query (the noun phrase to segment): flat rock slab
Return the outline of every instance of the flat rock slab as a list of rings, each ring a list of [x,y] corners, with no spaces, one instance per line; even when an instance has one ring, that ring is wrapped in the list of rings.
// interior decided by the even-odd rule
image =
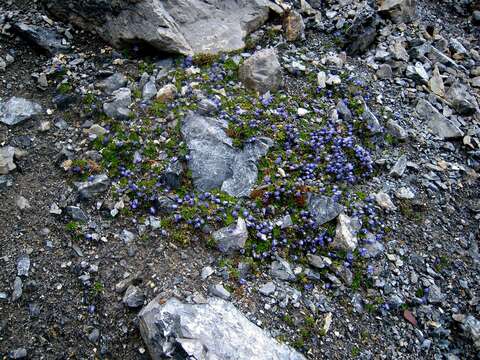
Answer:
[[[42,112],[42,107],[38,104],[32,101],[22,98],[17,97],[13,97],[8,100],[9,101],[3,102],[0,101],[0,122],[7,125],[15,125],[20,123],[30,118],[34,117]]]
[[[44,50],[53,55],[60,53],[69,51],[69,47],[63,43],[63,39],[61,35],[55,31],[50,29],[38,26],[31,25],[23,23],[16,23],[14,26],[14,30],[21,36],[30,42]]]
[[[287,346],[279,343],[260,328],[251,322],[237,309],[230,302],[217,298],[209,298],[205,304],[186,304],[172,297],[161,305],[161,300],[158,296],[146,306],[139,314],[141,335],[153,360],[163,359],[166,357],[203,359],[270,360],[305,360],[304,356]]]
[[[228,52],[243,48],[246,35],[260,27],[267,20],[269,12],[269,0],[171,0],[167,1],[161,0],[119,0],[114,2],[102,0],[43,0],[50,12],[58,17],[65,19],[85,29],[97,32],[102,37],[113,45],[118,47],[130,44],[147,45],[164,52],[187,54]]]
[[[190,152],[190,158],[187,165],[191,171],[194,184],[198,191],[209,191],[218,188],[235,197],[242,197],[249,196],[252,189],[257,180],[258,172],[256,162],[267,153],[273,143],[271,139],[262,137],[252,142],[246,144],[242,150],[232,147],[232,140],[225,132],[228,126],[226,121],[200,115],[190,112],[183,121],[181,130]]]

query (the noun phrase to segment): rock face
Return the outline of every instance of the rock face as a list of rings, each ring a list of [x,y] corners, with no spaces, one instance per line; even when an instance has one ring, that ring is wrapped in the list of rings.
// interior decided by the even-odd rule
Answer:
[[[166,357],[183,358],[208,359],[265,360],[269,359],[288,360],[305,360],[304,356],[287,346],[279,343],[250,321],[230,303],[218,298],[209,298],[205,304],[185,304],[174,298],[169,299],[166,303],[160,304],[160,298],[156,298],[145,307],[139,314],[141,335],[153,360],[158,360]]]
[[[15,97],[11,97],[6,103],[0,102],[0,122],[1,122],[7,125],[15,125],[20,123],[41,113],[43,108],[38,104],[32,101],[23,98]]]
[[[263,94],[269,91],[274,92],[278,90],[283,84],[283,77],[281,67],[275,49],[269,48],[257,52],[243,63],[240,67],[239,72],[239,77],[245,87]]]
[[[232,146],[232,139],[227,136],[225,132],[227,125],[226,121],[190,113],[185,118],[182,125],[182,133],[190,152],[190,158],[187,165],[191,171],[194,184],[199,191],[208,191],[219,188],[232,196],[239,197],[248,196],[257,179],[258,171],[256,162],[267,153],[273,142],[270,138],[259,138],[253,142],[247,143],[242,151]]]
[[[95,31],[103,38],[115,46],[122,46],[132,44],[146,45],[157,49],[163,52],[189,54],[198,53],[213,53],[238,50],[244,47],[244,37],[259,27],[268,19],[269,9],[268,0],[214,0],[210,1],[194,0],[119,0],[115,1],[93,0],[44,0],[47,9],[56,16],[69,21],[85,29]]]

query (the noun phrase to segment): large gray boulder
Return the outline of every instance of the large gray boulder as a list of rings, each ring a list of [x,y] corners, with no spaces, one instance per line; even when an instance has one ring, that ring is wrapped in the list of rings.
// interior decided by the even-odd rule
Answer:
[[[258,91],[259,93],[263,94],[269,91],[274,92],[278,90],[283,84],[283,78],[282,69],[277,56],[276,50],[272,48],[266,48],[255,53],[242,64],[239,69],[239,78],[246,87],[252,90]]]
[[[238,310],[231,303],[219,298],[209,298],[205,304],[187,304],[173,298],[162,304],[162,297],[157,297],[146,306],[139,314],[141,335],[153,360],[163,359],[167,357],[200,359],[271,360],[305,360],[304,356],[287,346],[279,343],[260,328],[251,322]]]
[[[189,113],[183,121],[181,131],[190,152],[188,166],[192,173],[193,183],[198,191],[209,191],[215,189],[220,189],[232,196],[239,197],[244,197],[249,195],[257,179],[258,173],[256,162],[267,153],[273,143],[271,139],[263,137],[259,138],[252,142],[246,144],[242,150],[233,147],[232,140],[225,132],[228,126],[226,121],[193,113]]]
[[[9,101],[3,102],[0,101],[0,122],[7,125],[15,125],[20,123],[30,118],[32,118],[38,115],[42,112],[42,108],[39,104],[24,98],[13,97],[8,100]]]
[[[416,0],[381,0],[380,5],[378,11],[382,14],[388,15],[395,23],[410,22],[415,18],[416,12]]]
[[[157,49],[163,52],[189,54],[198,53],[213,53],[238,50],[244,47],[244,37],[259,27],[267,20],[269,12],[269,0],[263,0],[139,0],[118,0],[114,1],[96,0],[43,0],[50,12],[58,17],[69,21],[85,29],[97,32],[100,36],[113,45],[118,47],[133,44],[146,45]]]

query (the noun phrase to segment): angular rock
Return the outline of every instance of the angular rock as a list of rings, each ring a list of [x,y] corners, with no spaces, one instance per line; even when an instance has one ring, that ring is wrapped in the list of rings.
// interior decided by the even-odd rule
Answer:
[[[142,90],[142,96],[143,100],[149,100],[153,98],[157,93],[157,87],[156,89],[155,81],[148,81],[144,86]]]
[[[456,138],[463,136],[464,132],[460,130],[458,126],[441,114],[434,106],[424,99],[420,99],[417,103],[415,110],[419,118],[427,122],[427,126],[433,134],[443,139]]]
[[[270,269],[270,273],[272,276],[281,280],[289,281],[293,281],[297,278],[296,277],[291,268],[290,264],[285,260],[279,257],[277,257],[277,259],[271,263]]]
[[[378,8],[379,13],[388,15],[395,23],[406,23],[410,22],[414,19],[416,12],[416,0],[381,0],[379,10]]]
[[[257,179],[258,171],[255,163],[267,153],[273,142],[268,138],[259,138],[252,142],[247,143],[242,151],[232,146],[232,139],[227,136],[225,132],[228,126],[226,121],[203,116],[190,112],[183,121],[181,130],[190,152],[190,157],[188,161],[188,166],[191,171],[194,184],[199,191],[208,191],[220,188],[231,196],[240,197],[249,195]]]
[[[30,259],[28,255],[29,254],[21,254],[17,261],[17,275],[20,276],[28,276],[30,267]]]
[[[260,287],[259,291],[262,295],[267,296],[269,296],[275,292],[276,286],[273,282],[268,282]]]
[[[438,96],[443,97],[445,96],[445,89],[443,81],[439,72],[439,70],[437,66],[433,70],[431,79],[429,81],[429,86],[432,92]]]
[[[406,169],[408,160],[406,156],[407,155],[402,155],[397,161],[390,171],[390,175],[396,177],[402,177]]]
[[[337,225],[334,239],[331,245],[336,248],[341,250],[352,251],[356,249],[358,244],[358,240],[356,234],[358,227],[354,220],[344,214],[340,214],[338,217]]]
[[[127,82],[127,78],[121,73],[115,73],[107,78],[95,84],[95,87],[103,91],[108,94],[112,94],[114,91],[126,86]]]
[[[169,1],[155,0],[144,1],[130,0],[107,1],[101,0],[44,0],[47,9],[56,16],[68,20],[85,29],[97,32],[100,36],[113,45],[119,47],[135,44],[146,47],[154,48],[162,52],[188,54],[194,54],[228,52],[238,50],[244,47],[244,37],[259,27],[267,20],[269,12],[268,2],[264,0],[214,0],[210,1],[194,0],[173,0]]]
[[[332,261],[327,257],[320,256],[311,254],[307,254],[307,258],[310,265],[318,269],[322,269],[327,268],[331,265],[332,265]]]
[[[75,184],[79,193],[80,197],[83,199],[91,199],[97,195],[105,191],[109,188],[110,182],[109,178],[105,173],[100,175],[94,176],[91,180],[84,182]]]
[[[276,49],[268,48],[256,52],[241,65],[239,69],[239,78],[244,85],[249,89],[254,90],[262,94],[269,92],[274,92],[283,86],[283,78],[282,69],[277,57]]]
[[[470,116],[475,114],[478,110],[478,104],[474,96],[470,92],[469,88],[465,85],[457,81],[449,88],[446,94],[446,98],[452,105],[457,112],[461,115],[466,116]]]
[[[11,299],[13,303],[14,302],[19,299],[22,296],[23,292],[23,283],[20,277],[18,276],[16,276],[14,281],[12,295]]]
[[[229,300],[231,296],[230,292],[225,289],[222,284],[217,284],[215,285],[211,285],[209,288],[209,294],[215,296],[224,300]]]
[[[183,174],[184,174],[184,167],[182,163],[178,160],[175,161],[171,162],[170,162],[165,170],[163,174],[163,178],[165,182],[170,188],[175,189],[179,188],[181,186]]]
[[[383,209],[392,211],[396,209],[396,207],[393,203],[389,195],[383,192],[380,192],[375,194],[375,198],[377,205],[381,207]]]
[[[219,250],[224,253],[231,253],[243,249],[248,238],[248,232],[246,224],[243,218],[239,217],[236,223],[218,230],[213,233],[212,235],[216,243]]]
[[[302,17],[297,11],[293,10],[288,12],[284,19],[283,26],[285,30],[285,34],[287,41],[293,42],[299,39],[304,39],[304,34],[305,26]]]
[[[479,320],[472,315],[468,315],[463,321],[463,322],[461,326],[464,332],[464,334],[472,340],[477,350],[480,350],[480,320]]]
[[[321,195],[311,195],[308,200],[308,209],[315,221],[319,226],[324,224],[332,220],[338,216],[343,209],[341,205],[336,202],[333,198]]]
[[[378,35],[378,29],[380,22],[380,20],[374,9],[367,5],[365,5],[362,9],[358,11],[352,25],[346,30],[345,35],[344,47],[349,55],[356,55],[364,53],[374,42]]]
[[[142,290],[134,285],[130,285],[127,289],[122,300],[124,304],[130,308],[137,308],[143,306],[145,300],[145,296]]]
[[[82,208],[75,206],[67,206],[66,209],[65,208],[67,214],[75,221],[86,222],[88,221],[88,217],[82,209]]]
[[[18,34],[34,44],[35,45],[45,50],[52,55],[68,51],[69,47],[63,44],[62,40],[62,36],[54,30],[45,28],[38,26],[30,25],[23,23],[17,23],[12,27]]]
[[[380,79],[392,79],[393,77],[393,71],[390,65],[386,64],[382,64],[377,71],[376,74]]]
[[[394,120],[393,119],[389,119],[386,124],[386,127],[389,133],[393,136],[399,140],[403,140],[407,139],[408,135],[407,131],[399,124]]]
[[[141,335],[153,360],[159,360],[166,357],[204,359],[269,360],[273,359],[284,360],[305,360],[304,356],[287,346],[279,343],[250,321],[230,303],[218,298],[209,298],[205,304],[185,304],[174,298],[169,299],[164,304],[161,297],[157,297],[146,306],[139,314]]]
[[[174,100],[177,90],[176,86],[172,84],[168,84],[159,89],[156,95],[157,100],[166,103]]]
[[[5,146],[7,147],[0,147],[0,175],[6,175],[10,172],[17,168],[14,162],[15,148],[10,146]]]
[[[112,118],[119,120],[127,120],[131,113],[128,107],[129,107],[132,101],[130,88],[121,88],[113,92],[113,98],[111,101],[104,103],[103,108],[106,115]]]
[[[32,101],[23,98],[13,97],[6,102],[0,102],[0,122],[1,122],[7,125],[15,125],[20,123],[28,119],[33,118],[42,112],[42,107],[38,104]]]

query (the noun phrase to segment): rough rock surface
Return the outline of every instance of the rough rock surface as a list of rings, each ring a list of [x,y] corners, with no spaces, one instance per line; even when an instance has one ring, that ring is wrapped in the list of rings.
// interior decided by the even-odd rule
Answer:
[[[222,252],[229,253],[238,250],[243,249],[246,241],[248,237],[248,233],[245,221],[240,217],[239,217],[236,224],[232,224],[229,226],[218,230],[212,234],[213,237],[217,244],[218,249]]]
[[[17,97],[13,97],[8,100],[9,101],[3,102],[0,101],[0,122],[1,122],[7,125],[15,125],[20,123],[41,113],[42,107],[38,104],[32,101],[22,98]]]
[[[283,82],[282,69],[277,56],[275,49],[269,48],[256,52],[242,64],[239,70],[239,77],[243,84],[248,88],[257,91],[262,94],[269,92],[275,92],[281,87]]]
[[[253,142],[246,144],[243,150],[235,149],[232,144],[232,139],[225,134],[227,123],[221,120],[190,113],[184,120],[182,126],[182,132],[190,152],[189,167],[192,172],[193,181],[197,189],[201,191],[208,191],[213,189],[220,188],[232,196],[239,197],[248,196],[257,178],[258,172],[256,161],[266,154],[272,144],[272,140],[267,138],[260,138]]]
[[[304,356],[285,345],[280,344],[261,329],[250,321],[230,303],[218,298],[209,298],[205,304],[187,304],[173,298],[161,305],[160,298],[155,298],[139,313],[140,323],[140,331],[153,360],[158,360],[166,356],[190,356],[196,359],[229,359],[248,360],[253,359],[304,360]]]
[[[66,19],[88,30],[94,30],[107,41],[116,46],[122,46],[130,44],[148,45],[161,51],[186,54],[199,53],[213,53],[238,50],[244,47],[244,40],[245,36],[259,27],[267,20],[269,11],[268,1],[264,0],[216,0],[212,1],[188,0],[174,0],[168,1],[152,0],[148,1],[124,0],[109,3],[101,0],[84,1],[80,0],[57,0],[44,2],[51,13],[61,18]]]

